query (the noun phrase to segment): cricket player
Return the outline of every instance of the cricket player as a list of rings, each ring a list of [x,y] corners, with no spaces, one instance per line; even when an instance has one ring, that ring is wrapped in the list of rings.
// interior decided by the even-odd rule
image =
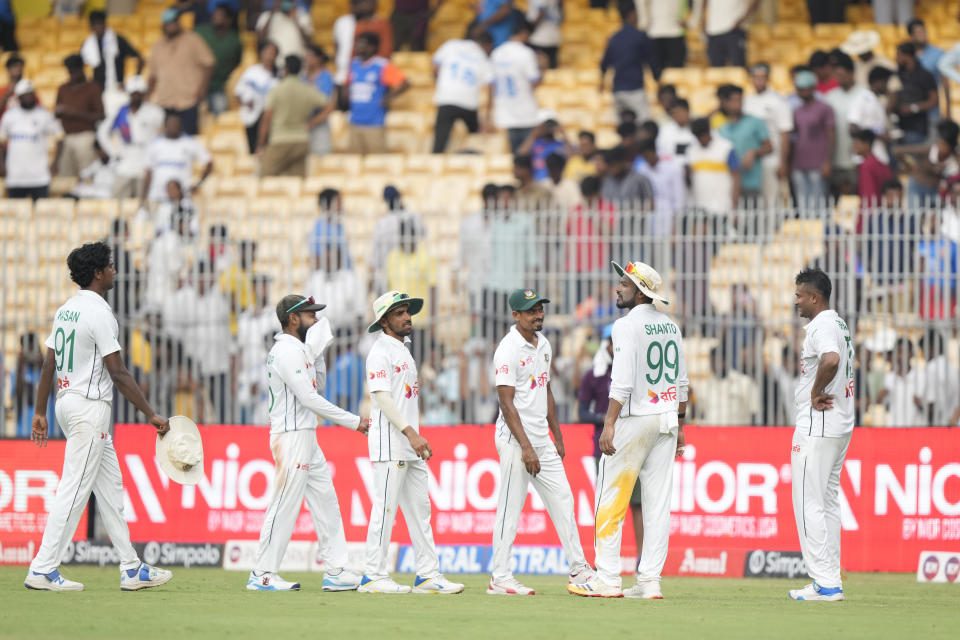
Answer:
[[[40,447],[46,444],[48,428],[45,412],[55,372],[57,377],[56,418],[67,438],[62,475],[37,554],[32,562],[24,583],[30,589],[53,591],[81,591],[84,584],[64,578],[58,570],[60,561],[86,507],[91,491],[95,493],[99,515],[120,558],[121,590],[132,591],[161,585],[172,579],[172,572],[143,564],[132,545],[123,512],[122,476],[112,437],[112,404],[115,387],[143,413],[161,436],[169,430],[168,420],[155,413],[122,361],[118,339],[118,324],[104,295],[114,286],[116,273],[109,246],[102,241],[75,248],[66,259],[71,278],[80,288],[79,292],[57,310],[50,336],[46,340],[47,349],[38,386],[31,437]]]
[[[613,266],[620,279],[616,290],[618,307],[630,311],[614,323],[612,335],[614,351],[609,405],[599,443],[602,453],[597,482],[595,540],[597,575],[585,584],[570,584],[567,591],[580,596],[662,599],[660,580],[668,549],[674,456],[682,455],[684,442],[681,422],[685,413],[689,386],[681,332],[673,321],[655,308],[654,301],[668,302],[661,294],[662,278],[652,267],[641,262],[628,263],[625,269],[614,262]],[[620,551],[623,522],[638,476],[641,488],[643,539],[636,585],[622,592]]]
[[[428,471],[426,462],[433,455],[429,443],[419,433],[419,415],[418,398],[420,389],[416,364],[406,342],[413,329],[411,317],[421,311],[424,300],[391,290],[374,301],[374,321],[368,328],[369,333],[382,332],[367,354],[366,368],[372,408],[368,441],[369,456],[373,467],[373,487],[372,506],[366,543],[366,564],[359,593],[409,594],[411,586],[397,584],[388,573],[388,554],[392,530],[398,506],[403,512],[416,558],[417,572],[413,588],[414,593],[456,594],[463,591],[464,585],[448,581],[441,573],[431,525],[431,507],[428,491]]]
[[[840,551],[841,535],[839,492],[840,475],[853,430],[855,417],[854,378],[854,347],[848,326],[829,305],[832,287],[829,277],[820,269],[805,269],[796,276],[795,304],[802,318],[808,319],[801,355],[801,375],[796,389],[797,423],[791,450],[793,504],[803,558],[814,582],[788,594],[795,600],[839,601],[844,599],[841,577]]]
[[[304,498],[311,513],[324,513],[323,521],[330,568],[325,574],[322,585],[323,591],[343,591],[357,589],[361,577],[345,569],[348,553],[336,494],[327,462],[317,442],[315,430],[320,418],[365,434],[369,426],[361,418],[332,404],[317,393],[312,354],[308,354],[305,342],[308,331],[317,321],[316,313],[327,306],[296,294],[285,296],[277,305],[276,312],[283,331],[275,336],[275,343],[267,357],[271,431],[270,444],[276,465],[275,483],[261,533],[256,564],[249,576],[246,588],[253,591],[291,591],[300,589],[300,584],[283,580],[277,573],[295,526]]]
[[[497,421],[495,441],[500,460],[500,481],[497,512],[493,535],[492,575],[487,591],[489,595],[534,595],[535,591],[516,580],[511,571],[512,547],[531,482],[544,504],[558,534],[570,567],[569,583],[586,582],[594,573],[585,559],[575,519],[575,502],[563,467],[564,445],[550,384],[551,344],[541,332],[544,319],[544,304],[551,302],[530,289],[518,289],[511,294],[508,301],[516,324],[501,341],[494,355],[495,378],[500,409]]]

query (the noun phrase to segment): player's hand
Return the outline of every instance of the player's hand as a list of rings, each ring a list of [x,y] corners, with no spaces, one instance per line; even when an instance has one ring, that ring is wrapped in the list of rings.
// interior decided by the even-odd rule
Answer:
[[[675,457],[680,459],[683,455],[685,450],[685,438],[683,428],[681,424],[678,429],[677,443],[676,448]]]
[[[40,448],[46,446],[48,434],[48,424],[45,415],[35,414],[32,420],[31,440],[37,443]]]
[[[601,452],[607,455],[612,455],[617,452],[613,444],[615,430],[613,426],[610,426],[604,426],[604,427],[599,440],[599,445]]]
[[[922,411],[924,408],[923,404],[923,400],[918,396],[915,395],[913,399],[916,408]]]
[[[163,437],[169,430],[169,420],[166,418],[155,414],[149,418],[149,423],[156,428],[158,436]]]
[[[540,471],[540,463],[539,458],[533,448],[529,445],[522,449],[521,459],[524,464],[527,471],[531,476],[536,476]]]
[[[370,419],[366,417],[361,417],[360,423],[357,429],[357,431],[365,436],[369,433],[370,425]]]
[[[834,395],[825,393],[816,394],[811,396],[811,402],[813,410],[824,411],[833,408]]]
[[[416,454],[425,461],[429,460],[432,455],[432,451],[430,446],[426,439],[414,432],[407,437]]]
[[[562,439],[557,439],[555,442],[555,447],[558,455],[562,460],[565,456],[565,447]]]

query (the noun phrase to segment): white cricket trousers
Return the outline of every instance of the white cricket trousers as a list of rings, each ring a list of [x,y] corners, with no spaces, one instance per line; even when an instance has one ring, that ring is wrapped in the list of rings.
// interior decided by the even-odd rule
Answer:
[[[438,558],[431,525],[431,507],[428,490],[428,468],[426,462],[419,460],[372,462],[374,474],[374,490],[366,544],[365,577],[375,581],[389,576],[388,558],[390,542],[398,506],[402,510],[413,547],[419,577],[429,579],[440,575]]]
[[[644,534],[640,562],[637,569],[637,582],[654,581],[659,582],[667,555],[670,529],[670,505],[673,477],[673,462],[676,450],[677,430],[671,427],[667,433],[662,433],[661,424],[669,424],[676,414],[666,414],[618,418],[615,424],[614,445],[616,453],[611,456],[604,454],[599,462],[596,501],[595,534],[596,568],[599,579],[606,585],[621,587],[621,541],[623,524],[635,483],[640,481]]]
[[[840,505],[838,496],[841,472],[852,434],[839,437],[824,437],[807,435],[798,429],[794,435],[791,452],[792,482],[792,496],[802,555],[810,575],[820,586],[831,588],[842,587],[840,558],[841,540]]]
[[[131,543],[128,527],[123,516],[123,493],[121,472],[111,433],[111,404],[105,401],[88,399],[76,393],[66,393],[57,399],[55,411],[57,419],[67,437],[63,470],[37,555],[30,566],[30,571],[46,574],[58,567],[86,507],[91,491],[95,494],[98,511],[108,534],[120,558],[120,570],[138,568],[140,561]]]
[[[540,497],[556,530],[572,573],[577,573],[587,565],[576,524],[574,498],[560,457],[552,444],[534,448],[540,462],[540,472],[535,476],[529,475],[522,460],[522,450],[514,438],[507,443],[497,439],[496,444],[500,460],[500,481],[497,512],[493,535],[492,552],[492,576],[495,581],[500,582],[511,578],[512,547],[517,533],[520,517],[531,482]]]
[[[270,444],[276,467],[273,494],[266,513],[261,533],[255,570],[259,572],[277,572],[293,533],[304,499],[310,512],[324,551],[325,569],[334,570],[346,567],[348,553],[338,501],[327,461],[317,442],[315,430],[292,431],[271,435]]]

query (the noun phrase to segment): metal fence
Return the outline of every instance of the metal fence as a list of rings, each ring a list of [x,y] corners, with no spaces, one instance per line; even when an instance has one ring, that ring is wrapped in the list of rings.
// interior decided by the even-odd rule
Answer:
[[[368,411],[362,363],[370,343],[371,299],[394,288],[428,299],[423,313],[416,318],[412,347],[420,370],[423,424],[488,423],[497,417],[491,354],[511,322],[505,299],[513,288],[534,288],[550,299],[544,331],[555,352],[551,383],[562,422],[588,419],[595,405],[577,400],[583,376],[602,372],[602,328],[623,313],[615,308],[610,260],[648,262],[662,273],[671,303],[663,308],[683,327],[693,395],[687,417],[700,424],[791,424],[803,324],[793,308],[794,275],[807,264],[825,268],[834,283],[833,305],[847,321],[857,341],[858,422],[876,426],[946,424],[957,419],[957,247],[960,219],[951,207],[860,210],[828,205],[806,208],[745,208],[722,216],[693,210],[666,217],[635,206],[598,203],[571,210],[512,205],[461,216],[442,211],[318,210],[312,200],[262,199],[250,202],[222,199],[198,201],[196,208],[137,213],[136,203],[109,201],[0,201],[0,326],[3,332],[1,436],[27,436],[46,337],[56,308],[74,293],[64,260],[70,249],[82,242],[105,238],[113,247],[119,278],[108,299],[118,316],[124,359],[158,412],[193,416],[198,422],[266,424],[265,356],[279,327],[273,307],[287,292],[305,293],[325,302],[335,338],[326,353],[328,399],[358,413]],[[121,398],[113,404],[116,421],[138,420],[131,405]]]

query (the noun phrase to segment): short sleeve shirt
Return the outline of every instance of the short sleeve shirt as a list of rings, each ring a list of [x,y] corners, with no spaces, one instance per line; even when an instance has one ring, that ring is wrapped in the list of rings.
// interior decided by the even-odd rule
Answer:
[[[366,373],[368,389],[371,395],[371,422],[368,438],[368,452],[371,461],[375,462],[416,460],[418,456],[400,430],[408,425],[419,431],[419,411],[418,400],[420,389],[416,364],[410,351],[403,342],[382,333],[369,352],[366,361]],[[382,413],[372,395],[380,390],[388,392],[408,424],[394,427]]]
[[[352,61],[348,80],[349,88],[350,110],[349,120],[351,124],[361,126],[381,127],[385,125],[386,110],[383,104],[383,100],[389,88],[399,86],[406,79],[402,71],[385,58],[373,57],[366,61],[356,58]]]
[[[211,156],[199,140],[189,135],[182,135],[174,140],[163,136],[155,139],[147,148],[147,166],[152,172],[149,196],[149,201],[158,202],[165,201],[167,197],[166,186],[170,180],[177,180],[186,192],[191,184],[193,164],[205,165],[211,161]]]
[[[495,75],[494,104],[494,124],[499,128],[531,128],[536,125],[538,107],[533,88],[533,84],[539,80],[540,76],[536,55],[532,49],[522,43],[511,41],[497,47],[490,56]]]
[[[742,161],[745,154],[750,151],[759,149],[763,143],[769,138],[767,128],[763,121],[753,116],[743,115],[737,122],[728,122],[720,128],[718,133],[732,142],[737,155],[738,161]],[[763,183],[762,162],[754,162],[749,170],[741,171],[741,185],[743,190],[761,190]]]
[[[52,331],[44,344],[55,352],[57,397],[70,393],[77,393],[89,399],[112,402],[114,385],[111,377],[106,370],[103,360],[105,356],[120,351],[118,323],[107,302],[103,297],[91,291],[81,290],[58,309],[55,315]]]
[[[515,388],[514,402],[526,435],[534,448],[551,444],[547,419],[547,404],[552,347],[543,334],[539,333],[536,347],[529,343],[514,326],[501,341],[494,355],[495,381],[496,386],[510,386]],[[513,437],[501,411],[498,413],[496,439],[508,443]]]
[[[834,310],[825,310],[818,314],[805,328],[806,333],[801,354],[801,375],[796,390],[797,414],[797,429],[811,436],[830,437],[840,437],[852,432],[854,424],[854,348],[848,325]],[[825,393],[833,395],[834,408],[823,411],[813,410],[811,400],[811,391],[817,374],[820,358],[830,352],[839,354],[840,360],[836,377],[825,386]]]
[[[468,40],[449,40],[433,56],[433,65],[439,68],[434,102],[439,105],[453,105],[469,110],[476,110],[479,106],[481,90],[493,82],[493,71],[490,61],[483,49],[475,42]]]
[[[827,104],[819,100],[813,100],[799,107],[794,113],[795,133],[792,161],[793,168],[801,170],[812,170],[819,169],[828,158],[828,131],[835,129],[836,123],[833,109]]]
[[[48,159],[48,142],[51,137],[63,136],[63,130],[58,120],[48,111],[39,105],[30,110],[14,107],[7,110],[0,121],[0,141],[7,141],[6,171],[6,186],[25,188],[49,185],[51,178]]]

